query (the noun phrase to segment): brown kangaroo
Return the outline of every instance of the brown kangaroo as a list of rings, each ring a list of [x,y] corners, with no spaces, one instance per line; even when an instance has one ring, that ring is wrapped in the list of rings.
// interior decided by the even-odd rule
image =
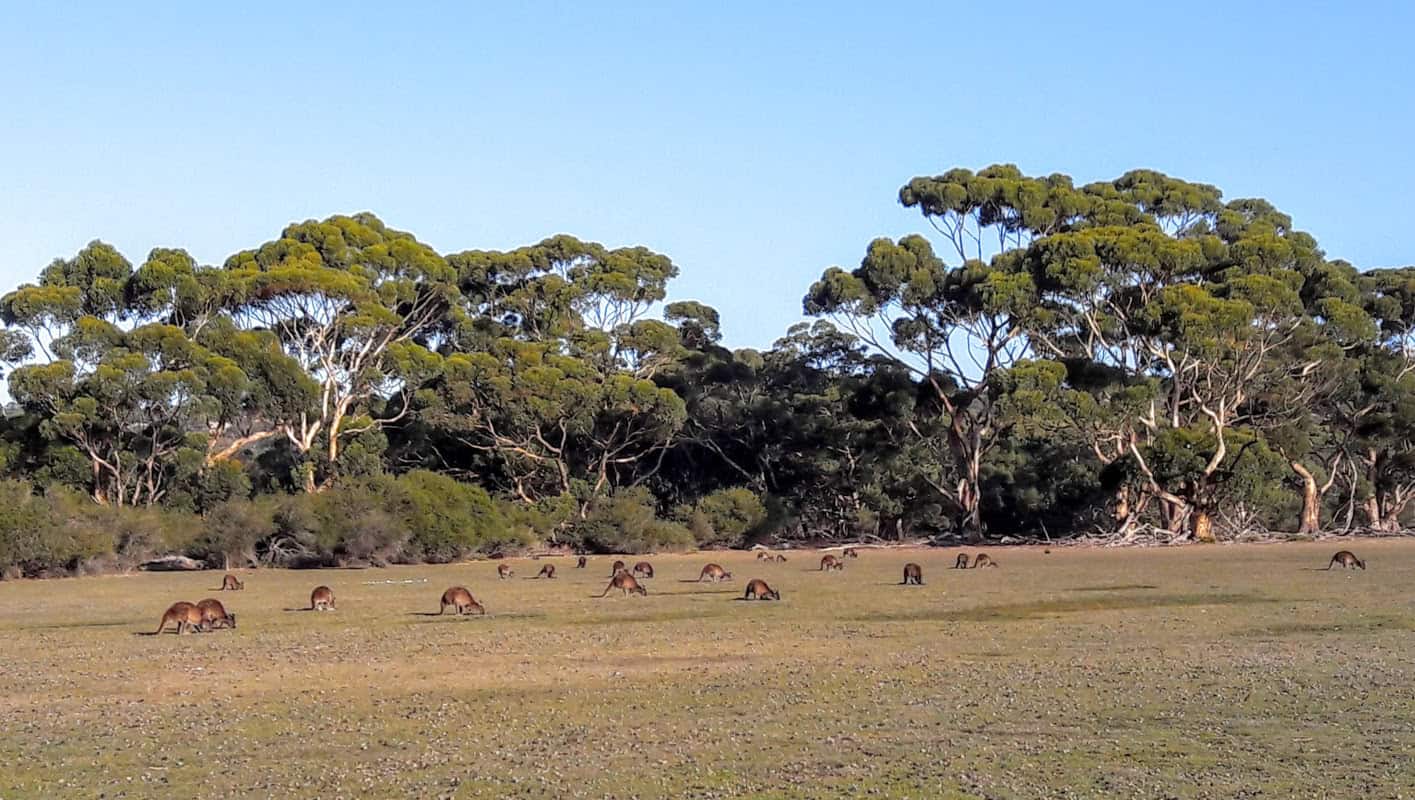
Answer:
[[[554,579],[556,571],[554,565],[546,564],[540,570],[536,577],[541,578]]]
[[[646,561],[642,561],[635,564],[633,568],[633,574],[639,577],[654,578],[654,569],[650,563]]]
[[[978,554],[974,560],[973,564],[973,568],[989,567],[994,568],[998,568],[998,563],[986,554]]]
[[[244,584],[233,575],[227,573],[223,578],[221,590],[228,590],[233,591],[244,590]]]
[[[514,575],[513,571],[509,565],[503,563],[498,565],[497,570],[499,579],[505,579]]]
[[[960,553],[957,558],[954,567],[956,569],[967,569],[969,566],[969,556],[965,553]]]
[[[856,549],[852,547],[846,547],[843,551],[843,556],[853,558],[859,558],[858,553]]]
[[[333,592],[329,587],[321,585],[315,588],[312,592],[310,599],[310,609],[316,611],[335,610],[335,600]]]
[[[922,570],[919,564],[911,562],[905,565],[903,569],[903,576],[902,585],[907,585],[911,584],[918,585],[923,585],[922,574]]]
[[[155,634],[161,634],[169,624],[176,624],[176,634],[181,634],[188,631],[202,630],[203,618],[201,610],[195,605],[189,602],[182,601],[172,604],[164,613]]]
[[[716,563],[709,563],[701,570],[698,582],[702,582],[705,579],[710,579],[715,583],[719,581],[732,579],[732,574]]]
[[[743,599],[774,600],[780,600],[779,592],[770,588],[766,582],[760,579],[753,579],[747,584]]]
[[[626,571],[625,561],[617,560],[613,562],[611,570],[611,576],[617,575],[620,571]]]
[[[632,575],[627,572],[620,572],[613,577],[604,591],[599,597],[605,597],[612,588],[620,588],[626,597],[633,592],[643,596],[647,596],[647,591]]]
[[[585,568],[587,564],[587,556],[580,555],[577,560],[576,568]]]
[[[236,622],[235,615],[227,612],[222,603],[214,598],[207,598],[196,604],[202,618],[200,625],[201,630],[207,631],[220,627],[236,628]]]
[[[441,606],[439,614],[444,614],[447,607],[453,606],[457,614],[470,613],[474,610],[479,614],[484,615],[485,611],[482,605],[476,601],[466,588],[458,586],[447,589],[441,597]]]
[[[825,555],[820,562],[820,571],[837,570],[843,570],[844,565],[842,561],[833,555]]]
[[[774,556],[765,551],[757,551],[756,558],[758,561],[767,560],[774,560]]]
[[[1365,563],[1348,550],[1342,550],[1333,555],[1325,570],[1330,570],[1334,564],[1339,564],[1344,568],[1358,567],[1363,570],[1365,569]]]

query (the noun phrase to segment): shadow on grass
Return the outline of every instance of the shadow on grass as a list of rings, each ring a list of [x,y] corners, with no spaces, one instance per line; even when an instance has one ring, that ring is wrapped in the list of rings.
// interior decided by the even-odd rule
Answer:
[[[1058,615],[1105,611],[1153,608],[1260,604],[1282,602],[1276,599],[1244,594],[1175,594],[1171,595],[1146,595],[1116,596],[994,605],[952,610],[936,608],[853,616],[845,619],[861,622],[955,621],[974,622],[1035,620]]]
[[[1389,616],[1348,621],[1325,623],[1287,622],[1253,627],[1237,632],[1239,636],[1258,639],[1324,635],[1345,633],[1354,634],[1364,634],[1383,633],[1393,631],[1415,631],[1415,618]]]
[[[48,630],[81,629],[120,627],[134,624],[133,620],[123,620],[121,621],[81,622],[67,623],[56,623],[18,626],[13,630]]]
[[[1067,591],[1088,592],[1098,592],[1157,589],[1159,586],[1148,584],[1122,584],[1118,585],[1105,585],[1076,587],[1072,587]]]

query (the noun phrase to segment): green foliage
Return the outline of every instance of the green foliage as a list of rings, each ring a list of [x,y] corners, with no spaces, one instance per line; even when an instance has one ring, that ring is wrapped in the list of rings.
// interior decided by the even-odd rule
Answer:
[[[652,496],[644,489],[625,489],[607,497],[600,497],[592,504],[586,517],[575,525],[573,533],[584,550],[595,552],[620,553],[636,553],[686,551],[694,546],[693,535],[682,524],[660,518],[655,510]]]
[[[447,476],[423,470],[417,470],[398,477],[397,482],[406,497],[406,519],[411,535],[405,557],[413,560],[443,563],[459,559],[475,552],[493,552],[509,545],[523,546],[531,543],[530,533],[526,528],[517,529],[510,526],[484,489],[457,481]]]
[[[755,493],[745,488],[719,490],[704,497],[696,505],[689,518],[689,527],[700,547],[740,547],[746,544],[747,539],[766,519],[767,514],[766,507]]]

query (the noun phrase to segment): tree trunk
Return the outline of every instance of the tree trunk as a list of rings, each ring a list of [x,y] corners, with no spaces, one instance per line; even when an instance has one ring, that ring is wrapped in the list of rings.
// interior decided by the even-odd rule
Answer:
[[[1194,541],[1205,543],[1213,543],[1217,541],[1213,531],[1212,516],[1207,508],[1195,508],[1192,513],[1191,520],[1191,534]]]
[[[1113,504],[1113,520],[1117,529],[1124,528],[1129,521],[1131,514],[1131,507],[1129,486],[1122,483],[1116,491]]]
[[[1316,480],[1312,473],[1299,462],[1294,460],[1289,463],[1293,471],[1298,475],[1302,482],[1302,506],[1297,533],[1302,534],[1317,534],[1320,529],[1320,494]]]

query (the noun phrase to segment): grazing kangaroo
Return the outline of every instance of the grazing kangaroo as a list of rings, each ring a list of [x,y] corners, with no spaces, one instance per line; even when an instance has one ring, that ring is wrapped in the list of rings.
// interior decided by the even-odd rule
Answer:
[[[441,597],[441,606],[439,614],[445,614],[445,609],[449,606],[453,606],[457,614],[470,613],[474,610],[479,614],[485,615],[485,611],[482,605],[477,602],[466,588],[458,586],[447,589]]]
[[[703,567],[697,582],[701,582],[705,579],[710,579],[715,583],[724,580],[732,580],[732,574],[716,563],[710,563]]]
[[[643,596],[647,596],[647,591],[632,575],[627,572],[620,572],[613,577],[604,591],[599,597],[604,598],[612,588],[620,588],[626,597],[633,592]]]
[[[642,561],[635,564],[633,568],[633,574],[639,577],[654,578],[654,569],[650,563],[646,561]]]
[[[554,565],[547,564],[542,567],[536,577],[541,578],[554,579],[556,571]]]
[[[235,591],[244,590],[244,584],[233,575],[227,573],[223,578],[221,590],[226,591]]]
[[[960,553],[955,562],[954,569],[967,569],[969,566],[969,556],[965,553]]]
[[[922,570],[919,564],[911,562],[905,565],[903,569],[903,576],[902,585],[923,585],[922,574]]]
[[[312,592],[310,599],[310,610],[318,611],[335,610],[335,600],[333,592],[329,587],[321,585],[315,588]]]
[[[753,579],[747,584],[743,599],[774,600],[780,600],[779,592],[770,588],[766,582],[760,579]]]
[[[221,602],[213,598],[207,598],[196,604],[202,618],[200,625],[201,630],[207,631],[220,627],[236,628],[236,621],[234,613],[228,613]]]
[[[978,554],[974,560],[973,564],[973,568],[989,567],[994,568],[998,568],[998,563],[986,554]]]
[[[763,551],[757,551],[756,556],[757,561],[767,560],[774,560],[774,556],[766,551],[762,550]]]
[[[175,624],[177,634],[195,630],[202,630],[203,618],[201,610],[195,605],[189,602],[182,601],[173,604],[165,611],[154,635],[162,633],[169,624]]]
[[[577,560],[576,568],[585,568],[587,564],[587,557],[583,555],[580,555]]]
[[[852,547],[846,547],[843,551],[843,556],[853,558],[859,558],[858,553],[856,549]]]
[[[498,565],[497,570],[499,579],[505,579],[511,577],[514,573],[510,566],[504,563]]]
[[[821,558],[819,571],[838,570],[843,570],[844,565],[842,561],[833,555],[827,555]]]
[[[617,575],[620,571],[626,571],[626,566],[624,561],[620,560],[617,560],[613,562],[611,570],[611,576]]]
[[[1358,567],[1363,570],[1365,569],[1365,563],[1348,550],[1342,550],[1333,555],[1325,570],[1330,570],[1334,564],[1339,564],[1344,568]]]

